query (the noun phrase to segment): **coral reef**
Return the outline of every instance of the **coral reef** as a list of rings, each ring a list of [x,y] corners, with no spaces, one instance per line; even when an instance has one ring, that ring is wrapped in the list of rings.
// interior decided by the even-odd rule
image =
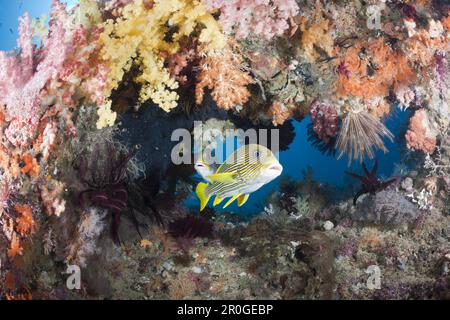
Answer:
[[[128,178],[126,174],[126,170],[128,163],[134,154],[133,152],[126,154],[122,154],[116,150],[112,145],[107,145],[101,150],[98,144],[90,157],[83,157],[80,159],[79,170],[80,180],[87,188],[80,192],[78,196],[82,208],[87,206],[86,200],[90,201],[90,205],[97,206],[110,211],[112,215],[112,232],[115,242],[119,244],[118,231],[122,212],[127,208],[129,193],[127,188],[128,182]]]
[[[450,107],[450,8],[447,1],[187,0],[80,0],[70,9],[59,0],[53,0],[48,17],[33,19],[26,12],[19,19],[17,46],[12,52],[0,51],[0,299],[448,299],[450,290]],[[286,162],[286,173],[256,205],[225,212],[209,209],[199,214],[193,191],[199,179],[192,166],[205,146],[218,147],[240,129],[274,130],[267,143],[298,157]],[[332,161],[344,157],[362,164],[363,175],[341,171],[342,185],[321,182],[311,168],[297,168],[300,159],[311,161],[294,140],[300,137],[297,124],[310,119],[306,139]],[[377,173],[378,163],[369,171],[363,162],[380,156],[378,151],[388,152],[393,145],[400,159],[383,159],[384,175]],[[79,267],[83,276],[79,289],[70,289],[67,282],[71,267]],[[397,117],[409,117],[409,125],[401,126]],[[322,173],[340,174],[331,166]],[[173,156],[183,157],[182,163],[175,163]],[[322,160],[313,164],[324,168]],[[354,185],[353,177],[363,185]]]
[[[190,215],[182,218],[179,218],[171,222],[168,227],[169,233],[176,241],[180,247],[182,249],[186,251],[192,245],[195,238],[205,238],[214,239],[214,227],[212,222],[206,220],[204,217],[198,217]]]

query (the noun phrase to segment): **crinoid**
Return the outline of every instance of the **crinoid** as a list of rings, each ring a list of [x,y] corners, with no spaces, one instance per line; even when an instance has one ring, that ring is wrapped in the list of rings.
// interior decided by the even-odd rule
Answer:
[[[138,220],[136,213],[138,213],[146,218],[152,223],[163,225],[163,220],[155,204],[156,196],[159,190],[159,177],[155,174],[150,173],[143,178],[132,180],[127,173],[130,160],[134,157],[135,151],[127,153],[119,150],[111,144],[106,144],[102,149],[98,144],[90,155],[82,155],[79,165],[79,176],[82,183],[89,188],[84,190],[78,196],[80,204],[84,207],[88,204],[101,207],[107,209],[112,215],[112,235],[113,239],[116,244],[120,243],[118,232],[122,214],[126,213],[128,217],[134,225],[139,235],[141,236],[139,228],[141,226],[147,227],[146,223]]]
[[[113,239],[116,244],[120,243],[118,232],[122,212],[128,207],[128,196],[129,198],[128,183],[127,166],[130,160],[134,155],[134,151],[127,154],[120,152],[111,144],[106,144],[102,154],[100,151],[100,146],[96,145],[92,154],[88,156],[81,156],[79,166],[79,177],[82,183],[89,188],[84,190],[77,196],[82,207],[86,207],[88,202],[92,205],[101,207],[109,210],[112,214],[112,233]]]
[[[374,150],[376,148],[383,150],[386,154],[388,151],[383,140],[386,136],[389,140],[393,141],[393,135],[378,118],[367,112],[361,106],[357,106],[354,108],[350,109],[342,123],[342,127],[337,138],[336,146],[339,150],[338,160],[345,154],[347,153],[349,165],[353,159],[362,162],[366,155],[372,159],[376,156]]]
[[[382,181],[377,178],[376,174],[378,167],[378,163],[376,159],[374,165],[370,173],[363,161],[362,165],[365,175],[366,176],[361,176],[354,173],[345,171],[345,173],[357,179],[362,183],[362,187],[355,195],[353,199],[353,205],[356,205],[357,200],[360,196],[364,194],[369,193],[373,195],[378,192],[385,189],[395,181],[398,179],[396,178],[392,178],[386,181]]]

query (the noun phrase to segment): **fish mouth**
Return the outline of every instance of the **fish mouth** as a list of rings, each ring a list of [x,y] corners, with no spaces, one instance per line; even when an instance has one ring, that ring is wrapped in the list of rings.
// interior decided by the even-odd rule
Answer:
[[[281,173],[283,169],[283,167],[279,164],[275,164],[268,167],[270,168],[267,169],[272,170],[279,172],[280,173]]]

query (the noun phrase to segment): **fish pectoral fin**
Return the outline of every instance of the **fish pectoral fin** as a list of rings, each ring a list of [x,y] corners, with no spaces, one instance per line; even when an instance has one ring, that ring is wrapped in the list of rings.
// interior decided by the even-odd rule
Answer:
[[[209,200],[210,196],[211,195],[207,195],[206,191],[206,187],[209,186],[205,183],[201,182],[197,185],[196,189],[196,193],[200,201],[200,211],[202,211],[206,206]]]
[[[240,196],[242,195],[240,194],[235,194],[237,195],[232,196],[223,207],[224,210],[227,207],[235,200]]]
[[[247,202],[248,198],[249,198],[249,194],[242,194],[244,195],[240,195],[238,198],[238,206],[240,207]]]
[[[212,183],[216,182],[227,183],[231,183],[235,181],[236,172],[226,172],[224,173],[217,173],[206,176],[207,179]]]
[[[225,199],[218,196],[216,196],[213,203],[213,206],[215,206],[221,203],[221,202]]]

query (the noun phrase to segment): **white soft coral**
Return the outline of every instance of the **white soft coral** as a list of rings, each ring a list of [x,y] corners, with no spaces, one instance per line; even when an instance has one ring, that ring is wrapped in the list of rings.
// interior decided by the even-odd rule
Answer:
[[[229,34],[234,34],[237,39],[241,39],[245,38],[252,33],[269,40],[276,36],[282,35],[289,27],[288,20],[298,14],[299,9],[295,0],[206,0],[206,4],[210,10],[214,10],[219,9],[221,14],[219,20],[224,31]]]

